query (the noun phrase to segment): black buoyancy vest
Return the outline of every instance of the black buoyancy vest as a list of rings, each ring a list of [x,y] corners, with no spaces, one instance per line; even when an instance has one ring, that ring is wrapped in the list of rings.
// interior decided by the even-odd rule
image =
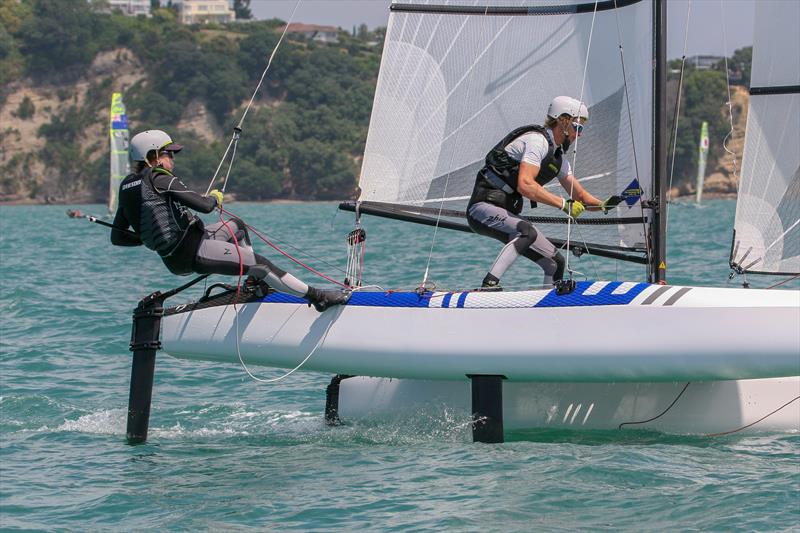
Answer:
[[[159,174],[173,176],[165,168],[145,168],[140,174],[141,180],[141,206],[139,235],[146,247],[159,253],[162,257],[169,256],[181,242],[187,230],[195,221],[194,215],[187,209],[172,200],[170,196],[157,191],[154,184],[155,177]]]
[[[543,186],[557,176],[561,169],[562,163],[562,151],[560,147],[556,148],[545,128],[539,125],[529,125],[517,128],[508,134],[487,153],[484,167],[478,174],[470,204],[482,201],[497,205],[517,214],[522,211],[522,197],[517,191],[520,162],[513,158],[506,152],[505,148],[519,137],[531,132],[542,134],[548,143],[548,154],[542,161],[536,182]]]

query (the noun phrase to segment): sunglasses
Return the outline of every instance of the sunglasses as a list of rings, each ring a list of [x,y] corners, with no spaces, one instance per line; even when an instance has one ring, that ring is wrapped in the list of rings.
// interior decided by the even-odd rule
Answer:
[[[170,151],[164,151],[160,154],[163,156],[166,156],[171,159],[174,159],[174,152]]]
[[[572,125],[575,130],[577,135],[579,136],[583,133],[584,125],[578,122],[572,122]]]

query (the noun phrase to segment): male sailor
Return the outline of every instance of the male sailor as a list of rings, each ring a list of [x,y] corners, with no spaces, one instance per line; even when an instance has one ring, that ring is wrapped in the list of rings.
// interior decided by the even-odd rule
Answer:
[[[473,232],[499,240],[505,244],[482,282],[481,290],[501,290],[499,283],[501,277],[521,254],[537,263],[544,271],[544,285],[549,286],[564,276],[565,260],[552,243],[531,223],[518,216],[522,210],[524,197],[530,199],[532,207],[540,202],[560,209],[575,219],[586,209],[608,211],[610,199],[603,202],[586,191],[573,174],[565,152],[581,133],[588,118],[588,108],[577,99],[567,96],[558,96],[550,102],[544,126],[534,125],[519,127],[511,132],[489,151],[485,159],[485,166],[478,172],[475,184],[467,209],[467,221]],[[544,186],[555,178],[571,197],[570,201],[546,190]]]
[[[215,188],[206,197],[190,190],[173,173],[175,154],[182,150],[182,145],[176,144],[167,133],[160,130],[148,130],[135,135],[130,142],[130,155],[135,164],[134,171],[121,182],[119,193],[119,205],[113,224],[110,241],[117,246],[134,246],[143,245],[158,253],[166,266],[173,274],[185,275],[190,273],[236,275],[242,270],[255,280],[263,279],[277,290],[307,299],[320,313],[331,306],[346,303],[349,293],[338,290],[323,290],[312,287],[279,268],[253,250],[245,224],[236,218],[206,226],[190,209],[207,214],[223,204],[223,193]],[[126,231],[129,227],[133,227],[133,233]]]

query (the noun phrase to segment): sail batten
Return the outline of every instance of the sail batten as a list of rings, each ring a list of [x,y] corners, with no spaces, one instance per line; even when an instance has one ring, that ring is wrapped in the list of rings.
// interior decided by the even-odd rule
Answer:
[[[528,124],[543,124],[548,104],[557,95],[577,96],[585,86],[583,98],[590,111],[590,119],[576,149],[568,154],[576,175],[594,195],[603,198],[623,192],[636,180],[647,201],[652,195],[651,154],[646,150],[639,163],[640,173],[634,163],[634,146],[652,146],[652,3],[639,0],[600,2],[523,2],[519,0],[461,1],[438,5],[420,2],[393,3],[391,10],[359,184],[362,191],[358,200],[422,206],[442,201],[443,207],[464,211],[486,153],[512,129]],[[636,226],[594,225],[583,237],[593,244],[635,248],[647,241],[648,222]],[[620,206],[616,217],[645,219],[641,202],[635,200]],[[553,238],[567,238],[564,224],[544,225],[540,229]],[[539,217],[562,216],[555,208],[543,206],[525,213]],[[629,51],[625,57],[628,82],[626,87],[618,46]],[[601,214],[585,213],[587,217],[605,217]]]
[[[731,263],[738,271],[750,273],[791,275],[800,273],[800,149],[800,130],[797,126],[797,115],[800,110],[800,64],[795,55],[787,58],[787,52],[800,50],[800,37],[796,26],[800,16],[800,3],[764,0],[756,4],[750,96],[741,178],[737,203]]]

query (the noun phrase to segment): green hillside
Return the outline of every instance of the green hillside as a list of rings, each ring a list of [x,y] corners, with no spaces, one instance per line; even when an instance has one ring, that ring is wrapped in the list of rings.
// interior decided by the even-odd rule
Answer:
[[[192,186],[205,189],[278,39],[282,21],[247,21],[224,25],[181,26],[173,9],[156,9],[152,18],[135,18],[101,12],[103,1],[63,0],[0,0],[0,106],[4,123],[0,132],[0,200],[44,199],[102,201],[106,198],[108,154],[106,123],[111,91],[123,89],[132,132],[156,128],[170,132],[176,140],[187,146],[178,161],[178,173]],[[384,30],[362,31],[356,37],[341,31],[337,44],[322,44],[292,38],[283,42],[246,121],[228,191],[241,199],[340,199],[354,197],[379,65]],[[710,173],[723,153],[722,140],[729,131],[724,70],[690,70],[685,73],[673,184],[678,187],[693,182],[700,123],[708,119],[711,133]],[[749,76],[749,50],[736,52],[731,61]],[[677,85],[671,84],[668,115],[672,116]],[[200,126],[190,120],[198,114],[206,118]]]

